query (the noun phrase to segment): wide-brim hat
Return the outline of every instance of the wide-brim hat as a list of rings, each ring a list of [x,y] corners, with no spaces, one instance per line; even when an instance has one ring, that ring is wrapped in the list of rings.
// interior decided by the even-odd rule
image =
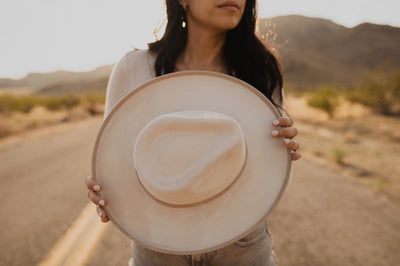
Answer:
[[[102,185],[101,196],[108,200],[106,211],[112,222],[133,241],[153,250],[175,254],[189,254],[202,253],[224,247],[240,239],[265,221],[267,215],[277,203],[287,184],[290,172],[291,158],[290,151],[282,145],[281,139],[272,137],[272,121],[281,116],[272,103],[254,87],[234,77],[208,71],[188,71],[169,74],[153,79],[130,92],[115,107],[104,120],[96,140],[92,161],[92,173],[94,180]]]

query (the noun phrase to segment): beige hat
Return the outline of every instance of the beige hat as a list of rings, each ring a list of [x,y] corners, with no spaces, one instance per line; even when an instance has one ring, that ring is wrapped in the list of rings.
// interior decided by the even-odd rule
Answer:
[[[188,71],[165,75],[154,79],[142,85],[123,98],[105,119],[99,132],[93,153],[92,172],[94,179],[103,186],[101,195],[109,201],[106,211],[111,220],[132,240],[153,250],[175,254],[190,254],[206,252],[226,246],[246,235],[262,222],[281,196],[289,178],[291,160],[290,151],[283,146],[280,139],[271,137],[272,121],[280,115],[267,98],[250,85],[231,76],[205,71]]]

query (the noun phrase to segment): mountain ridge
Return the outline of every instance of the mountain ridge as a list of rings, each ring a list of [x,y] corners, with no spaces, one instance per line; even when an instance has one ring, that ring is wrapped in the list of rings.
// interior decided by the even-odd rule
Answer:
[[[400,28],[388,25],[382,25],[370,23],[362,23],[350,28],[336,23],[328,19],[307,17],[299,15],[288,15],[269,18],[260,18],[258,22],[259,34],[278,51],[278,57],[283,67],[285,82],[295,89],[301,89],[329,84],[340,86],[351,86],[365,74],[372,71],[378,67],[384,65],[390,69],[400,69]],[[91,90],[104,91],[113,65],[109,65],[83,72],[59,71],[47,73],[31,73],[21,80],[0,79],[0,88],[21,87],[33,87],[37,93],[67,93],[70,86],[70,93],[83,93]]]
[[[269,27],[273,27],[276,33],[275,39],[266,41],[272,41],[279,51],[279,57],[284,69],[285,79],[296,87],[300,88],[325,84],[333,84],[347,86],[357,81],[362,75],[371,71],[382,65],[388,65],[392,68],[400,68],[400,28],[391,26],[368,23],[363,23],[351,28],[346,27],[325,19],[307,17],[297,15],[283,16],[260,20],[260,33],[271,31]]]

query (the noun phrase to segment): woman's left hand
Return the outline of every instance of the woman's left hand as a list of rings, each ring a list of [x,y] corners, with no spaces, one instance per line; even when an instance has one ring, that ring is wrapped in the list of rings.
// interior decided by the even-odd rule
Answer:
[[[293,123],[292,119],[288,117],[280,117],[273,121],[272,124],[275,128],[271,133],[273,137],[283,137],[283,145],[291,149],[292,151],[291,157],[293,161],[297,160],[301,158],[301,154],[297,152],[300,146],[298,141],[293,139],[298,133],[298,131],[296,128],[292,127]]]

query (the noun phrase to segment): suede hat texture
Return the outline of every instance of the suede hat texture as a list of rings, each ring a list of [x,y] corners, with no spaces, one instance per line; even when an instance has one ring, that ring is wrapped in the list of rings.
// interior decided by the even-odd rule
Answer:
[[[95,181],[102,185],[103,189],[100,193],[108,202],[106,211],[112,222],[132,240],[150,249],[173,254],[191,254],[207,252],[227,246],[248,234],[264,221],[283,193],[289,179],[291,163],[290,150],[282,145],[282,139],[270,136],[273,129],[272,121],[281,116],[272,103],[254,87],[234,77],[213,72],[201,71],[184,71],[165,75],[152,79],[132,91],[121,100],[104,120],[96,140],[92,160],[92,174]]]

